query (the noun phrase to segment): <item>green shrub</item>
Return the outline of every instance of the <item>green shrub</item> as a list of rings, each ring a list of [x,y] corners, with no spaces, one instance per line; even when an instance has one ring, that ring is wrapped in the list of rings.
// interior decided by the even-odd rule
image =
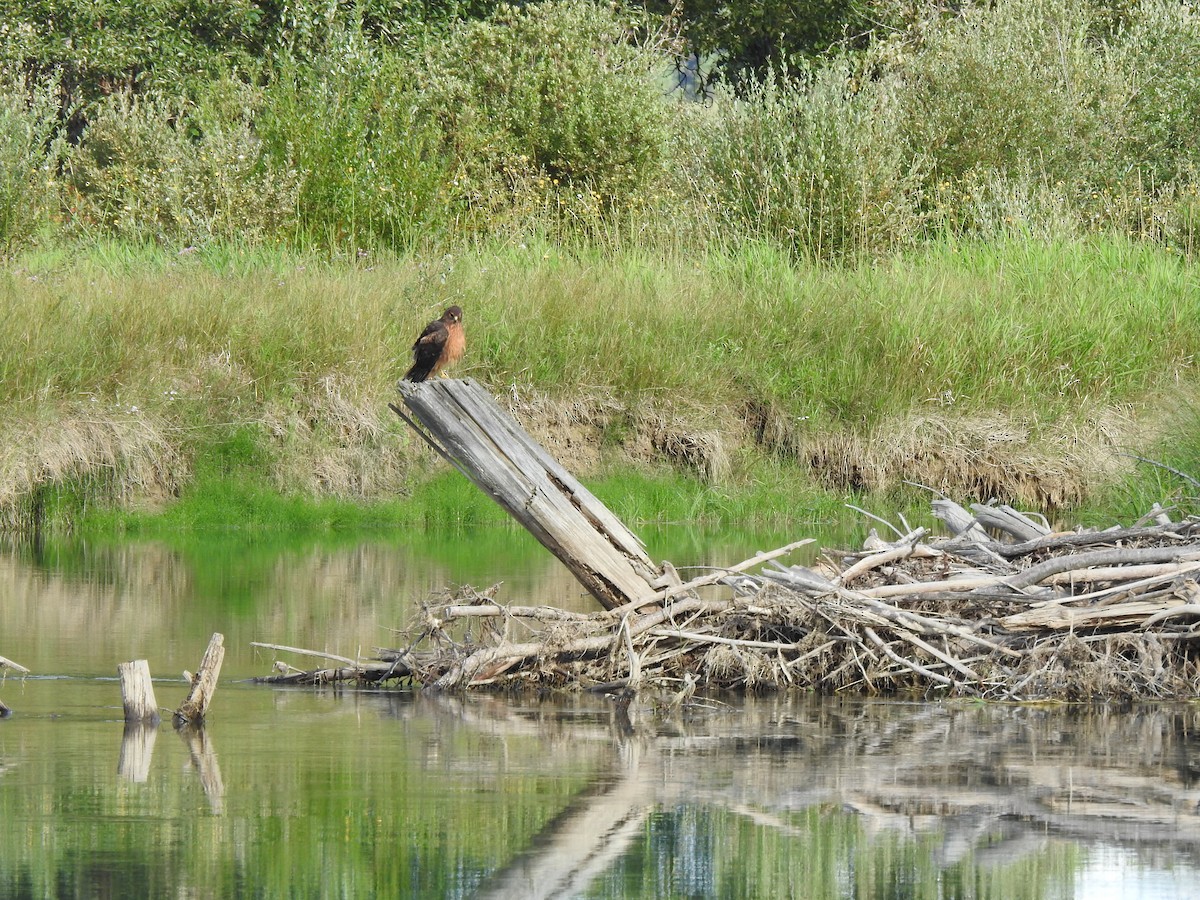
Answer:
[[[1113,149],[1123,141],[1123,86],[1094,37],[1094,6],[1081,0],[1010,0],[992,5],[968,5],[956,19],[929,27],[920,43],[877,52],[906,83],[906,139],[914,154],[927,155],[931,164],[930,199],[957,210],[953,230],[988,232],[989,213],[979,221],[973,216],[980,185],[999,179],[1019,187],[986,192],[1038,215],[1029,201],[1040,195],[1051,203],[1044,216],[1053,220],[1064,192],[1074,198],[1085,197],[1114,178]],[[1057,190],[1029,189],[1038,184],[1061,188]]]
[[[1090,38],[1090,5],[1076,0],[1007,0],[992,7],[968,6],[956,23],[933,30],[905,67],[912,113],[908,119],[911,145],[933,157],[935,178],[955,180],[975,170],[1017,174],[1032,169],[1051,181],[1083,175],[1114,136],[1112,81],[1107,78],[1101,55]]]
[[[533,214],[552,212],[565,224],[574,220],[585,226],[644,202],[645,193],[662,174],[668,111],[654,76],[662,61],[635,45],[625,25],[611,9],[584,1],[500,7],[490,19],[460,25],[440,48],[431,53],[422,93],[425,112],[438,123],[456,167],[455,198],[475,226],[486,230],[514,209]]]
[[[1200,133],[1195,125],[1200,118],[1200,81],[1195,68],[1200,57],[1200,14],[1190,5],[1153,0],[1147,0],[1125,30],[1118,37],[1114,53],[1129,83],[1129,138],[1125,156],[1148,177],[1158,182],[1165,182],[1200,168]]]
[[[311,67],[287,64],[267,90],[259,127],[276,170],[294,172],[297,179],[298,227],[301,237],[324,245],[383,246],[399,248],[443,234],[448,224],[446,191],[449,178],[434,125],[419,113],[421,101],[413,92],[413,70],[403,57],[369,46],[356,31],[346,30],[332,45],[328,55]]]
[[[250,120],[255,101],[251,90],[233,82],[217,82],[200,105],[154,95],[114,94],[97,106],[80,146],[69,157],[71,185],[75,192],[74,225],[83,230],[95,229],[124,238],[172,243],[201,243],[214,239],[255,242],[284,230],[295,218],[296,177],[290,171],[270,169]]]
[[[0,246],[8,253],[18,243],[28,239],[43,224],[50,220],[57,204],[58,190],[56,182],[59,164],[64,148],[58,127],[57,81],[51,79],[29,91],[14,81],[0,82]]]
[[[675,170],[684,183],[679,189],[701,220],[737,241],[747,237],[780,241],[813,258],[835,258],[863,250],[880,250],[907,245],[920,228],[915,206],[921,179],[921,159],[908,156],[899,132],[904,113],[901,85],[891,78],[862,84],[853,65],[844,60],[827,66],[802,83],[774,76],[748,87],[742,100],[721,88],[710,108],[690,108],[681,120],[677,141],[683,156]]]

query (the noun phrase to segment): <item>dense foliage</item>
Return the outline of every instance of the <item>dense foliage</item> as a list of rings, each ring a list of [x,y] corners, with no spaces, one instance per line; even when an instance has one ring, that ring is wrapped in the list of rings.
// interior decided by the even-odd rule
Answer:
[[[1200,15],[1179,3],[1013,0],[994,3],[819,3],[673,7],[656,17],[653,6],[616,7],[579,0],[518,5],[380,0],[326,4],[157,0],[131,13],[123,3],[0,2],[0,245],[111,235],[179,247],[221,241],[355,249],[449,248],[490,236],[702,249],[765,240],[802,256],[826,260],[907,249],[933,238],[1029,233],[1065,237],[1116,230],[1192,254],[1200,209],[1197,195]],[[675,89],[676,65],[691,52],[705,53],[727,76],[698,95]],[[775,45],[748,47],[762,32],[778,35]]]

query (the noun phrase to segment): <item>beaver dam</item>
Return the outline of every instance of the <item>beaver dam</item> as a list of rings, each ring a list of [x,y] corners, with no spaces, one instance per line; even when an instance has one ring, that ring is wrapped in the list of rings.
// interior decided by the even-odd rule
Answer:
[[[1171,521],[1162,509],[1132,527],[1053,533],[1044,520],[1001,505],[962,506],[944,497],[932,506],[949,535],[889,525],[888,541],[873,532],[861,550],[824,551],[810,566],[786,565],[779,560],[810,541],[801,540],[685,583],[669,563],[654,566],[635,537],[536,444],[473,381],[443,381],[401,387],[403,400],[417,420],[393,406],[442,455],[497,501],[567,565],[604,609],[594,613],[498,603],[495,590],[468,589],[424,603],[399,648],[377,648],[370,659],[353,659],[274,644],[256,646],[325,658],[335,666],[305,670],[277,661],[278,673],[259,680],[274,683],[409,683],[442,689],[484,687],[586,688],[627,697],[653,691],[667,708],[679,708],[696,690],[801,688],[826,692],[900,693],[1010,700],[1102,700],[1194,697],[1198,683],[1200,520]]]

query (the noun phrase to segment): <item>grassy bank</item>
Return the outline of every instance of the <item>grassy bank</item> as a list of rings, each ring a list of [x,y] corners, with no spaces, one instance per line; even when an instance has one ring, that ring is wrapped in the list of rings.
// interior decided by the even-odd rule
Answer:
[[[434,258],[363,255],[343,259],[224,247],[178,254],[126,245],[95,244],[21,256],[0,269],[0,429],[0,515],[8,528],[67,527],[112,508],[161,511],[195,524],[274,517],[280,524],[455,520],[494,516],[459,488],[420,493],[440,466],[386,409],[418,329],[452,302],[465,309],[470,350],[458,373],[484,381],[570,467],[588,479],[616,475],[611,500],[635,520],[821,518],[847,497],[915,498],[907,480],[960,496],[1056,508],[1120,508],[1128,498],[1165,500],[1195,488],[1169,471],[1130,459],[1138,454],[1196,475],[1200,450],[1193,406],[1200,349],[1200,297],[1193,268],[1159,247],[1117,239],[1057,243],[1015,238],[988,244],[945,244],[866,266],[806,266],[766,247],[665,259],[631,251],[566,253],[551,244],[496,245]],[[304,508],[272,507],[274,496]]]

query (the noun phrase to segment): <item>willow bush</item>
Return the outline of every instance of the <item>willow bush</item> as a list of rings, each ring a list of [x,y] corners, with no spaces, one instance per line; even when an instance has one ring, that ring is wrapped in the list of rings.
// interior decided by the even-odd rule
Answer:
[[[11,80],[0,80],[0,248],[11,250],[14,245],[25,240],[49,222],[56,211],[58,196],[56,178],[65,143],[58,134],[57,79],[49,79],[29,90]]]
[[[70,154],[68,161],[71,219],[77,230],[108,234],[135,241],[153,241],[184,246],[214,240],[253,241],[284,233],[295,218],[296,177],[288,168],[270,166],[251,118],[257,101],[251,88],[227,82],[214,85],[205,104],[159,95],[137,95],[123,90],[95,106],[85,141]],[[222,97],[222,87],[234,96]]]
[[[452,160],[443,152],[441,135],[433,121],[420,113],[422,98],[415,92],[416,67],[402,55],[371,46],[356,32],[348,29],[330,43],[330,51],[314,65],[285,64],[267,90],[257,127],[266,144],[269,163],[275,171],[288,173],[297,180],[297,236],[305,242],[328,246],[382,246],[399,248],[445,236],[450,224],[447,208],[453,181]]]
[[[918,201],[925,160],[907,153],[902,140],[903,98],[899,83],[888,77],[852,90],[856,68],[843,59],[801,82],[778,75],[748,86],[741,97],[728,88],[718,89],[711,106],[690,109],[680,119],[677,145],[684,149],[676,180],[677,191],[689,201],[698,221],[727,240],[771,240],[817,259],[835,258],[870,248],[890,249],[909,245],[920,226]]]
[[[644,204],[665,165],[669,107],[662,95],[658,75],[665,61],[634,43],[632,32],[612,8],[575,0],[501,8],[491,18],[461,25],[443,45],[431,51],[422,86],[422,108],[440,127],[455,168],[452,185],[455,201],[471,228],[486,231],[508,229],[514,212],[583,234],[607,217]]]
[[[925,5],[861,49],[834,50],[799,75],[778,74],[720,86],[699,104],[669,91],[667,43],[647,41],[648,21],[607,5],[571,0],[426,17],[411,4],[367,3],[352,17],[346,5],[297,4],[293,20],[263,21],[245,32],[240,13],[225,21],[237,34],[200,27],[198,33],[229,44],[225,56],[211,48],[185,72],[178,61],[151,63],[154,47],[174,47],[152,24],[113,20],[131,29],[127,51],[79,64],[101,81],[78,118],[62,111],[63,94],[80,93],[58,83],[59,132],[46,104],[10,74],[0,127],[0,241],[20,242],[59,208],[79,231],[176,245],[218,240],[336,249],[432,247],[439,252],[489,238],[613,244],[611,238],[672,251],[772,242],[801,257],[836,261],[864,253],[876,257],[948,236],[972,239],[1019,234],[1060,238],[1116,230],[1192,253],[1199,216],[1200,141],[1193,126],[1200,104],[1192,63],[1200,49],[1200,21],[1190,7],[1162,0],[1131,4],[1038,0]],[[18,18],[0,27],[12,39],[0,66],[22,78],[63,61]],[[76,139],[63,180],[58,178],[63,133]],[[85,71],[63,64],[63,78]]]

